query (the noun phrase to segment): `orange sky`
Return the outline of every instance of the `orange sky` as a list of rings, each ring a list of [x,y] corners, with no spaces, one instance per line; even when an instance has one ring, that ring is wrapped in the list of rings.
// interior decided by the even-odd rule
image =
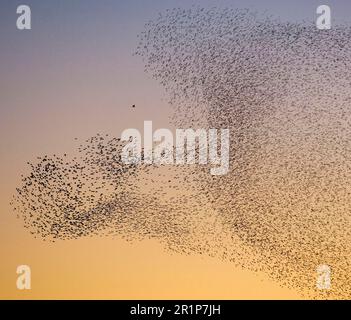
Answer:
[[[41,155],[68,152],[73,152],[80,142],[98,133],[107,133],[118,136],[126,128],[142,128],[144,120],[152,120],[155,127],[170,127],[168,120],[171,111],[161,87],[143,72],[143,63],[131,55],[136,45],[136,32],[158,11],[156,7],[142,17],[143,7],[133,6],[114,11],[103,5],[93,12],[73,4],[69,14],[65,6],[51,7],[32,0],[34,13],[37,19],[33,24],[35,28],[26,34],[18,33],[13,27],[9,14],[15,6],[15,1],[1,11],[8,16],[2,22],[2,41],[6,41],[4,56],[9,60],[1,61],[0,86],[1,90],[0,147],[1,166],[0,207],[0,299],[84,299],[274,299],[297,299],[301,298],[296,292],[279,286],[262,274],[258,274],[235,267],[232,263],[197,255],[187,256],[167,251],[158,242],[148,240],[132,243],[116,238],[92,238],[52,243],[34,239],[15,217],[9,204],[22,175],[29,169],[26,163]],[[32,290],[22,291],[16,289],[17,265],[28,264],[32,270]],[[75,24],[75,17],[80,14],[80,24]],[[137,105],[135,109],[129,108],[133,104]]]

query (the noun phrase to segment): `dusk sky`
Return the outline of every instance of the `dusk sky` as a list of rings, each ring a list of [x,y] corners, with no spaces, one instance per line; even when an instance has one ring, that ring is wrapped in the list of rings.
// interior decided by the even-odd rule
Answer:
[[[301,298],[294,290],[280,287],[264,275],[258,275],[211,258],[189,257],[168,253],[155,241],[138,242],[133,246],[120,239],[84,239],[51,244],[32,238],[12,212],[9,202],[21,178],[29,169],[26,163],[41,155],[48,154],[73,153],[79,143],[98,133],[118,136],[125,128],[141,128],[144,120],[152,120],[158,127],[169,127],[170,108],[166,94],[156,80],[146,73],[140,57],[133,55],[138,43],[138,37],[147,22],[157,17],[159,13],[171,8],[213,7],[249,8],[285,21],[309,21],[315,24],[317,6],[323,4],[331,5],[333,23],[351,21],[351,2],[347,0],[324,1],[314,0],[243,0],[127,0],[79,0],[72,1],[64,0],[26,0],[22,1],[2,0],[0,4],[0,175],[2,181],[0,185],[0,298],[141,298],[274,298],[278,297]],[[16,265],[29,264],[33,267],[33,290],[29,293],[16,291]],[[29,5],[32,11],[32,30],[16,30],[16,7],[21,4]]]

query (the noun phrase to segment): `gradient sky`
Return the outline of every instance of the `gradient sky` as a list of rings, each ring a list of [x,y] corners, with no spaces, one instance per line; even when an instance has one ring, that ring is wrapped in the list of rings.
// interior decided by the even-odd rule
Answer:
[[[205,0],[201,1],[183,0],[74,0],[54,0],[48,1],[28,0],[18,1],[2,0],[0,4],[0,156],[1,160],[0,211],[0,298],[73,298],[244,298],[299,297],[296,293],[279,287],[267,279],[234,268],[230,264],[196,257],[184,257],[165,253],[157,243],[147,241],[133,246],[116,239],[85,239],[74,242],[51,244],[32,239],[14,216],[9,205],[10,198],[20,180],[20,175],[29,170],[25,163],[40,155],[58,153],[74,149],[77,145],[74,138],[82,140],[99,133],[118,135],[125,128],[142,126],[144,120],[153,120],[155,124],[167,126],[170,109],[162,89],[151,77],[144,73],[143,62],[132,54],[137,44],[137,34],[143,31],[144,24],[166,9],[177,7],[188,8],[195,4],[199,6],[245,7],[262,11],[285,20],[298,21],[302,19],[314,21],[316,17],[315,11],[318,5],[327,4],[331,5],[333,22],[348,21],[351,14],[351,2],[347,0],[323,1],[319,0],[244,0]],[[33,269],[33,289],[29,294],[15,290],[16,267],[20,264],[29,264]],[[16,29],[16,7],[21,4],[30,5],[32,12],[32,31],[20,31]],[[131,112],[131,104],[136,104],[137,108]]]

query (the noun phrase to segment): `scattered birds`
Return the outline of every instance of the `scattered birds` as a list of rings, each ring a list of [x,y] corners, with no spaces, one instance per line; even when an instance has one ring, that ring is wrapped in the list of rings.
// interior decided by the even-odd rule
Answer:
[[[144,60],[146,71],[164,86],[174,111],[171,121],[179,128],[229,128],[231,133],[230,157],[230,174],[218,177],[209,175],[206,166],[126,165],[121,162],[120,153],[123,143],[117,138],[98,134],[81,144],[78,158],[51,156],[40,157],[31,167],[31,173],[23,179],[12,202],[19,217],[35,236],[52,241],[74,239],[85,236],[121,236],[128,240],[151,238],[159,240],[166,248],[185,254],[202,254],[230,261],[247,269],[265,273],[280,284],[300,291],[302,295],[312,298],[351,298],[350,270],[351,244],[350,224],[351,194],[350,86],[351,76],[348,70],[351,60],[350,27],[340,25],[327,32],[318,31],[313,24],[283,22],[248,10],[192,8],[168,10],[146,25],[135,54]],[[316,290],[316,267],[321,264],[330,265],[332,272],[332,289],[325,291]]]

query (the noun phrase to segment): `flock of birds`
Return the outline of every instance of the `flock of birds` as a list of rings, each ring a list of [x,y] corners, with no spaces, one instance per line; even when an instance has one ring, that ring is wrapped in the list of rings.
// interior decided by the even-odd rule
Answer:
[[[180,128],[230,128],[230,172],[224,176],[210,176],[207,166],[144,165],[124,165],[119,155],[123,145],[120,139],[99,134],[81,144],[77,158],[44,156],[31,166],[31,173],[25,177],[13,200],[14,209],[32,234],[45,240],[74,239],[84,236],[120,236],[128,240],[150,238],[157,239],[169,249],[186,254],[203,254],[227,260],[254,271],[264,272],[281,284],[298,290],[307,297],[351,298],[351,236],[350,232],[351,192],[351,141],[349,137],[351,130],[350,94],[351,74],[347,71],[351,61],[351,27],[336,26],[331,30],[318,30],[313,24],[284,22],[246,10],[193,8],[189,10],[177,9],[169,10],[146,25],[136,52],[145,62],[145,70],[164,86],[174,110],[171,121]],[[332,272],[332,288],[324,291],[316,288],[316,267],[321,264],[330,265]]]

